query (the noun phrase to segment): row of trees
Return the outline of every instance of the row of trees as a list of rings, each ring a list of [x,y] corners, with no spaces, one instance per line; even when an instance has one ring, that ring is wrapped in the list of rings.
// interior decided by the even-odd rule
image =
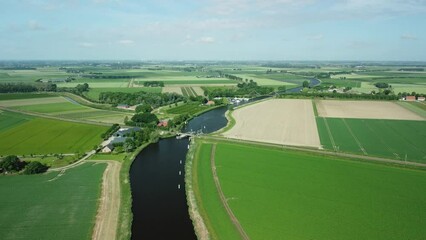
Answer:
[[[21,161],[17,156],[13,155],[8,155],[10,156],[6,156],[3,160],[0,160],[0,173],[11,173],[23,171],[24,174],[36,174],[45,172],[48,168],[47,166],[37,161],[25,162],[27,161]]]
[[[161,106],[170,104],[184,100],[184,97],[178,94],[174,93],[149,93],[141,91],[141,92],[132,93],[110,92],[104,92],[100,93],[99,98],[100,103],[106,103],[116,105],[121,104],[136,105],[141,103],[152,106],[154,108]]]
[[[57,85],[52,83],[38,83],[34,84],[14,83],[1,83],[0,86],[0,93],[7,93],[28,92],[42,92],[40,91],[47,92],[53,92],[57,91]]]
[[[237,89],[233,88],[222,88],[206,89],[204,92],[205,95],[209,96],[209,98],[222,97],[252,97],[262,95],[266,95],[271,93],[275,90],[271,87],[258,86],[257,83],[252,80],[248,81],[250,82],[241,82],[237,84]]]
[[[146,87],[164,87],[164,82],[160,81],[146,81],[142,84]]]
[[[335,92],[331,93],[327,92],[301,92],[299,93],[288,93],[280,94],[280,98],[285,98],[295,96],[313,97],[320,98],[328,98],[349,99],[356,99],[387,100],[397,100],[400,98],[396,95],[391,94],[387,95],[383,93],[369,94],[359,94],[347,93],[343,94]]]

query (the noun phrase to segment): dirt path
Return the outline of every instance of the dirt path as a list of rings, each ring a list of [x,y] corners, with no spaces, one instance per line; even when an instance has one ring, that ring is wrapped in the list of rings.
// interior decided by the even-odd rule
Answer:
[[[115,240],[117,236],[117,229],[119,216],[120,200],[120,190],[119,175],[121,167],[121,163],[114,161],[104,161],[101,160],[97,161],[89,161],[92,162],[96,162],[107,163],[108,165],[103,175],[102,190],[100,202],[96,218],[96,221],[92,237],[93,240]]]
[[[245,232],[238,220],[233,213],[229,206],[222,190],[221,187],[217,174],[215,164],[215,158],[216,144],[213,144],[213,145],[211,153],[211,159],[210,157],[211,163],[211,167],[215,184],[220,197],[221,201],[231,220],[234,225],[237,229],[242,239],[248,240],[249,238],[247,234]]]

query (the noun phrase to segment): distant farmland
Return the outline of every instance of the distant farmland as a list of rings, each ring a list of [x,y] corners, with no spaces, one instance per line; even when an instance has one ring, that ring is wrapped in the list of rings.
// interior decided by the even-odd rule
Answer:
[[[225,196],[229,205],[250,239],[280,239],[284,237],[290,239],[334,239],[339,240],[362,239],[422,239],[426,234],[425,222],[426,216],[426,187],[426,172],[388,166],[379,164],[340,159],[333,157],[252,145],[218,142],[215,157],[216,170]],[[199,193],[200,211],[211,233],[212,239],[238,239],[238,236],[223,208],[212,180],[210,161],[212,143],[204,143],[198,151],[193,165],[198,173],[197,185],[193,188]]]
[[[103,172],[105,169],[105,164],[91,164],[87,163],[66,171],[62,176],[57,175],[60,172],[52,172],[47,174],[37,175],[0,176],[0,206],[1,211],[0,218],[0,224],[2,232],[1,240],[28,239],[87,239],[91,239],[100,192],[100,185]]]
[[[7,112],[0,112],[0,155],[17,154],[39,154],[62,153],[67,153],[84,152],[92,149],[96,145],[100,143],[102,139],[100,137],[101,133],[105,132],[108,127],[61,121],[49,119],[29,117],[19,114]],[[17,123],[11,124],[9,119],[14,118]]]
[[[426,121],[389,120],[365,119],[324,118],[317,117],[317,121],[318,129],[321,140],[321,144],[327,149],[345,152],[349,152],[366,155],[380,156],[397,160],[405,160],[426,163],[426,150],[425,146],[426,132]]]

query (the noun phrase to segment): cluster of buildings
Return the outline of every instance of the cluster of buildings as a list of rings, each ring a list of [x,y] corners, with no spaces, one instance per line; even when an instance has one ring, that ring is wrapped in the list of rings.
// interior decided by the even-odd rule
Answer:
[[[416,98],[416,96],[404,96],[406,97],[402,97],[401,100],[406,101],[425,101],[425,97],[420,97],[420,96]]]
[[[104,153],[111,153],[114,149],[115,148],[114,145],[122,143],[124,143],[126,140],[131,134],[131,133],[136,132],[141,130],[141,128],[137,127],[131,127],[129,128],[121,128],[118,130],[109,138],[101,144],[102,148],[101,152]]]

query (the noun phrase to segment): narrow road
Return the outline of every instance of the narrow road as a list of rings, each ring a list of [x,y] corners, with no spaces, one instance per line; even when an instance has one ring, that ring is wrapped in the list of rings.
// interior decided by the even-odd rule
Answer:
[[[54,168],[50,168],[47,170],[48,172],[55,171],[62,171],[67,170],[71,168],[73,168],[84,163],[84,161],[97,152],[94,150],[91,151],[87,152],[85,156],[77,161],[69,165],[62,167]]]
[[[103,175],[102,190],[100,202],[96,218],[96,221],[92,237],[93,240],[115,240],[117,236],[117,231],[119,215],[120,203],[120,191],[120,187],[119,176],[121,167],[121,163],[116,161],[108,160],[100,160],[96,161],[89,161],[92,162],[107,163],[108,165]]]
[[[232,222],[238,231],[243,240],[247,240],[249,239],[248,235],[245,232],[238,220],[233,213],[229,206],[222,190],[221,187],[217,174],[215,164],[215,158],[216,144],[213,144],[213,148],[212,146],[210,161],[211,159],[211,167],[215,184],[220,197],[222,203]]]

